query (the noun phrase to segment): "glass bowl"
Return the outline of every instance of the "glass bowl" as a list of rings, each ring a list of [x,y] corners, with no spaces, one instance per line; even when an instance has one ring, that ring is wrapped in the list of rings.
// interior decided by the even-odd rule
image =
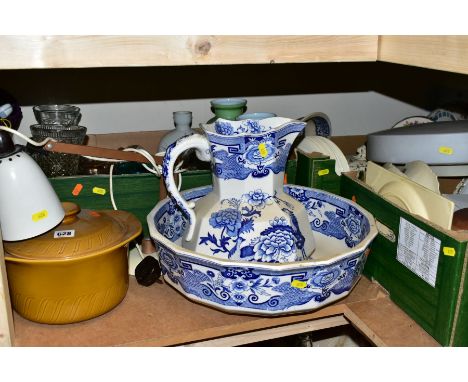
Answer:
[[[36,119],[39,124],[54,124],[65,125],[69,126],[72,125],[76,125],[80,122],[81,118],[80,108],[76,106],[70,105],[62,105],[56,104],[54,105],[37,105],[33,107],[33,111]]]
[[[78,175],[79,170],[79,165],[80,155],[61,153],[51,152],[33,147],[28,145],[30,155],[35,159],[47,177],[70,176]],[[30,125],[30,128],[33,140],[39,142],[49,137],[54,139],[59,142],[75,144],[84,144],[87,130],[85,126],[67,126],[55,124],[45,125],[41,124]]]

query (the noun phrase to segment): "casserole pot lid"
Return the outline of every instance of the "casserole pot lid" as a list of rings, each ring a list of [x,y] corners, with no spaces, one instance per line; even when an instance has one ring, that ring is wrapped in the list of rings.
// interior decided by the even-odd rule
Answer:
[[[62,202],[65,212],[65,216],[62,222],[52,230],[31,239],[13,242],[4,242],[5,250],[8,254],[18,258],[41,260],[55,260],[76,258],[103,253],[122,246],[137,237],[142,231],[141,223],[129,212],[117,210],[102,210],[98,211],[90,210],[81,210],[77,204],[69,202]]]

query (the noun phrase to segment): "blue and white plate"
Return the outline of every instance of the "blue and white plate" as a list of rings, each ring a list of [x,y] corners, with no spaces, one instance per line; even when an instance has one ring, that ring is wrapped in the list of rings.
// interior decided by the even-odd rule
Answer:
[[[398,128],[408,126],[418,125],[428,123],[434,122],[433,120],[428,117],[420,116],[412,116],[403,119],[399,121],[392,126],[392,128]]]
[[[327,138],[331,136],[331,123],[329,117],[324,113],[319,112],[315,112],[306,116],[298,119],[308,124],[305,131],[305,135],[308,136],[314,135],[318,136],[327,137]]]

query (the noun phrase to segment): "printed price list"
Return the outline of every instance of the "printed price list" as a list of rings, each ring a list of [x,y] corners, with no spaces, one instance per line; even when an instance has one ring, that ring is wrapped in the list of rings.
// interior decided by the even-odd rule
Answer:
[[[432,286],[435,287],[438,263],[441,244],[441,241],[403,218],[400,218],[399,234],[398,239],[397,256],[397,260]]]

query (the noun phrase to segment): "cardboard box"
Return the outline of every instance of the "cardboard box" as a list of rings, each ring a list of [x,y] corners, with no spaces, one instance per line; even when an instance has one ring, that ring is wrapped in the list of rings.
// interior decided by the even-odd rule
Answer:
[[[364,183],[349,173],[341,176],[341,195],[355,201],[372,213],[377,221],[379,234],[373,242],[364,270],[364,274],[380,283],[390,293],[390,298],[441,344],[445,346],[468,346],[468,286],[466,269],[468,260],[467,249],[468,234],[443,229],[420,217],[411,214],[382,198]]]

